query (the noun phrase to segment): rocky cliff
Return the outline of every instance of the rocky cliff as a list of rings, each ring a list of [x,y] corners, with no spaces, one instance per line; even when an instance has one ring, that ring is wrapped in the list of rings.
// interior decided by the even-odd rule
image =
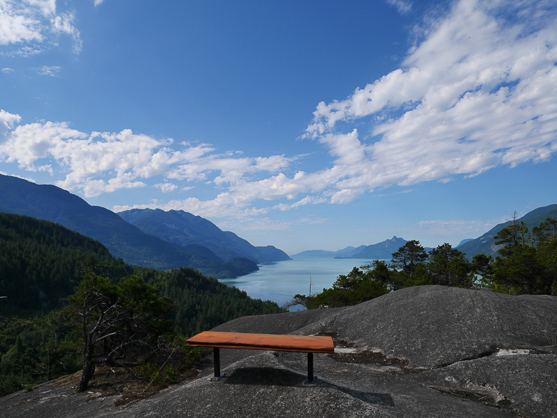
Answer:
[[[244,350],[222,350],[221,362],[225,377],[216,383],[208,381],[212,371],[211,356],[206,357],[198,379],[174,386],[152,397],[125,407],[115,407],[113,398],[98,397],[87,402],[91,395],[74,395],[69,389],[46,385],[29,393],[19,393],[0,399],[0,408],[4,417],[26,416],[30,418],[48,416],[66,417],[143,416],[169,417],[180,416],[233,416],[252,417],[279,416],[466,417],[557,417],[557,298],[549,296],[512,296],[484,291],[432,286],[424,286],[400,290],[353,307],[240,318],[217,327],[222,331],[332,335],[335,341],[335,355],[315,354],[316,384],[305,384],[306,355],[298,353],[279,353]]]

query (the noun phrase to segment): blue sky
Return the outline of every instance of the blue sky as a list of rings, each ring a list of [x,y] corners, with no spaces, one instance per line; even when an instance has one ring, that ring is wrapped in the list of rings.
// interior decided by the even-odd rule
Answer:
[[[556,201],[557,108],[557,5],[554,0],[429,1],[419,0],[289,1],[210,0],[171,2],[147,0],[0,0],[0,173],[21,177],[42,184],[55,184],[96,205],[117,211],[133,208],[181,209],[203,217],[257,245],[275,245],[290,254],[309,249],[337,250],[350,245],[369,245],[397,236],[431,246],[477,237],[498,223]]]

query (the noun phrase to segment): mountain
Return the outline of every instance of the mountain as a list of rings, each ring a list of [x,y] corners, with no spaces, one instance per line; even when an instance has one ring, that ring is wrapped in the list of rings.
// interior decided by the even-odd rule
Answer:
[[[498,248],[495,244],[494,238],[500,230],[512,224],[512,220],[504,223],[499,224],[478,238],[466,242],[458,246],[458,249],[466,254],[467,258],[471,260],[475,254],[484,254],[493,256],[497,255],[497,250]],[[535,226],[537,226],[548,217],[557,219],[557,204],[547,206],[538,208],[517,219],[517,221],[523,221],[530,230]]]
[[[459,248],[464,244],[468,242],[474,240],[471,238],[467,239],[465,239],[461,240],[461,242],[454,248]]]
[[[73,293],[80,279],[84,257],[94,256],[97,263],[104,267],[98,273],[116,283],[124,277],[139,276],[146,282],[159,288],[162,295],[170,297],[175,303],[176,329],[186,336],[210,328],[237,316],[277,312],[283,311],[274,303],[251,298],[244,292],[213,279],[208,278],[191,268],[180,268],[167,271],[128,265],[121,259],[115,259],[104,245],[90,238],[52,222],[16,214],[0,213],[0,310],[0,367],[2,363],[2,329],[5,324],[5,315],[27,317],[38,312],[46,312],[67,304],[67,297]],[[250,262],[244,259],[232,259],[230,263]]]
[[[180,247],[144,233],[136,227],[123,220],[120,216],[104,208],[90,205],[82,199],[64,190],[52,185],[38,185],[25,180],[9,176],[0,175],[0,212],[20,214],[57,223],[67,228],[99,241],[117,258],[122,258],[126,263],[159,269],[169,269],[185,266],[194,268],[207,275],[215,277],[236,277],[258,270],[256,263],[250,260],[240,263],[226,263],[208,250],[197,247]]]
[[[186,247],[190,245],[200,245],[207,248],[224,260],[241,257],[247,258],[259,264],[263,264],[291,259],[286,253],[272,246],[262,247],[255,247],[247,241],[228,231],[223,231],[214,224],[206,219],[187,212],[173,210],[169,211],[145,209],[134,209],[128,211],[120,212],[119,215],[127,222],[135,226],[145,233],[156,237],[164,241]]]
[[[35,311],[58,307],[63,299],[72,293],[76,284],[76,275],[80,268],[82,254],[94,254],[99,263],[107,266],[107,271],[131,274],[131,269],[121,261],[113,258],[108,249],[97,241],[54,223],[22,215],[0,213],[0,295],[6,296],[0,305],[0,312],[5,313],[9,311]]]
[[[336,254],[336,252],[323,250],[308,250],[290,256],[294,259],[315,258],[334,258]]]
[[[314,250],[309,250],[298,253],[292,256],[293,259],[316,258],[340,258],[345,257],[350,258],[350,256],[365,248],[366,248],[365,244],[358,247],[349,246],[343,249],[336,251]]]
[[[391,259],[392,254],[397,251],[407,242],[406,240],[393,236],[393,238],[384,241],[373,245],[370,245],[356,252],[349,257],[341,257],[344,258],[357,258],[380,259]]]
[[[168,297],[173,301],[173,309],[166,319],[173,321],[175,331],[184,336],[189,336],[240,316],[284,312],[276,303],[249,298],[243,291],[207,277],[190,268],[181,268],[163,271],[125,264],[122,259],[115,259],[101,243],[53,222],[11,213],[0,213],[0,397],[11,392],[64,374],[73,373],[81,367],[83,359],[77,333],[72,332],[75,316],[62,314],[61,308],[68,305],[69,296],[73,294],[76,286],[83,277],[84,268],[92,255],[98,267],[94,271],[115,284],[124,278],[136,276],[159,289],[161,295]],[[139,304],[149,299],[152,291],[133,280],[133,288],[127,287]],[[253,263],[247,259],[232,259],[230,263]],[[5,417],[4,408],[0,406],[0,416]],[[111,308],[103,312],[110,315]]]
[[[407,242],[406,240],[393,236],[394,237],[376,244],[366,246],[364,245],[357,247],[350,246],[338,251],[311,250],[302,252],[292,256],[293,259],[314,258],[335,258],[339,259],[343,258],[350,259],[391,259],[391,255],[395,252]]]
[[[310,258],[343,258],[366,259],[390,259],[392,254],[408,241],[394,236],[393,238],[373,245],[365,246],[361,246],[357,248],[349,247],[335,252],[331,251],[315,250],[305,251],[291,256],[295,259]],[[466,254],[467,259],[471,260],[475,254],[497,255],[497,246],[495,245],[494,238],[500,230],[512,224],[512,220],[496,226],[478,238],[462,240],[456,248]],[[528,213],[516,221],[523,221],[530,230],[548,218],[557,219],[557,204],[553,204],[548,206],[538,208]],[[425,250],[430,252],[431,248],[426,247]]]

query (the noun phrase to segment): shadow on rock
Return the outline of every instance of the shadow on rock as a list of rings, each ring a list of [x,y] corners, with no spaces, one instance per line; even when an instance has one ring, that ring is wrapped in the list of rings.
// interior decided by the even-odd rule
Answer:
[[[244,367],[246,368],[237,369],[229,375],[225,375],[221,382],[228,384],[254,385],[261,386],[297,386],[303,383],[305,378],[303,375],[289,370],[263,367]]]
[[[333,388],[362,401],[370,404],[386,406],[395,407],[394,401],[390,394],[385,394],[368,392],[364,392],[340,386],[324,381],[319,381],[318,384],[322,386],[327,387]]]
[[[304,388],[315,389],[322,387],[334,389],[367,403],[377,405],[394,407],[395,405],[391,395],[378,393],[364,392],[344,387],[334,384],[318,378],[316,384],[306,384],[306,376],[290,370],[260,367],[247,367],[238,369],[228,376],[226,374],[220,382],[225,384],[240,385],[275,386],[304,386]]]

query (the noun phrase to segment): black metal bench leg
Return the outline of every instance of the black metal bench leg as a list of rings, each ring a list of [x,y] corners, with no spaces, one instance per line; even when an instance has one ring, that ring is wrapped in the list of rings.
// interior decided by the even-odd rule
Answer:
[[[214,347],[214,377],[210,379],[212,380],[210,381],[218,381],[223,375],[220,371],[220,350],[218,347]]]
[[[316,379],[313,374],[313,353],[309,352],[308,355],[308,374],[307,383],[315,383],[316,381]]]

